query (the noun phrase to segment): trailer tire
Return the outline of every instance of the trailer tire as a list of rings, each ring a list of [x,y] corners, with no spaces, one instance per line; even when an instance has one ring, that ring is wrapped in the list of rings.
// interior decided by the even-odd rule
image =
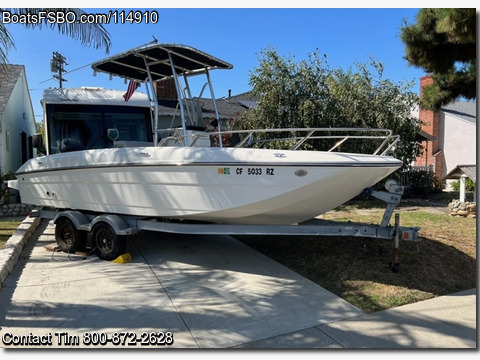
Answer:
[[[92,232],[92,242],[95,249],[95,252],[100,259],[106,260],[110,261],[115,259],[119,256],[125,253],[126,247],[126,236],[117,235],[112,227],[106,223],[100,222],[93,227]]]
[[[73,253],[84,248],[86,243],[86,233],[79,231],[71,220],[65,217],[62,217],[57,220],[55,228],[55,238],[59,249],[64,252],[69,253]]]

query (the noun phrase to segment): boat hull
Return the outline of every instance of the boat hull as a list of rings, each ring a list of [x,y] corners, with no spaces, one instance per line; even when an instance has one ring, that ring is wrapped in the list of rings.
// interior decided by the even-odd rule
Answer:
[[[30,160],[17,171],[18,186],[22,202],[40,206],[105,213],[238,224],[289,224],[304,221],[330,210],[352,198],[390,174],[401,166],[401,162],[391,157],[321,152],[269,150],[260,149],[151,147],[91,150],[51,155]]]

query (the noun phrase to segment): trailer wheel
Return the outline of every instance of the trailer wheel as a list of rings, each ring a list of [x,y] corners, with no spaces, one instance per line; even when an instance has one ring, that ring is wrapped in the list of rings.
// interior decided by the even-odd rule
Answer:
[[[95,251],[98,257],[104,260],[113,260],[125,252],[126,248],[126,237],[117,235],[111,226],[107,224],[102,222],[95,225],[92,231],[92,240]]]
[[[55,233],[55,238],[58,246],[61,251],[69,253],[74,253],[78,250],[83,249],[86,243],[86,234],[78,230],[70,219],[63,217],[56,222]]]

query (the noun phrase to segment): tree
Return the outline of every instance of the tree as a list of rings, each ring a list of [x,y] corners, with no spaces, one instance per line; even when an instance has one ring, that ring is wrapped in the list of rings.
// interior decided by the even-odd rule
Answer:
[[[453,101],[460,96],[469,99],[476,99],[476,9],[449,8],[449,9],[435,8],[433,9],[421,9],[416,16],[416,23],[409,25],[405,22],[400,35],[402,40],[405,44],[406,58],[410,64],[424,69],[433,75],[434,83],[423,90],[422,106],[429,109],[438,109],[442,105]]]
[[[45,27],[58,30],[62,34],[69,36],[81,42],[85,46],[92,46],[97,49],[104,48],[108,54],[111,46],[111,37],[101,24],[71,22],[63,21],[46,21],[45,16],[49,14],[66,14],[79,19],[81,15],[86,15],[85,11],[78,9],[66,8],[62,9],[58,8],[45,9],[35,8],[22,8],[20,9],[1,9],[0,24],[0,66],[8,63],[7,55],[9,50],[14,46],[14,39],[12,38],[5,25],[5,16],[14,17],[28,28],[36,27],[41,28]],[[34,18],[39,19],[41,15],[44,21],[33,21]]]
[[[320,118],[325,118],[329,113],[329,106],[332,105],[327,81],[329,74],[325,58],[321,59],[316,52],[312,53],[308,60],[303,60],[297,64],[292,58],[282,57],[276,53],[274,49],[270,47],[261,51],[260,66],[250,74],[250,83],[253,95],[260,97],[255,120],[255,127],[272,127],[272,120],[276,127],[314,126],[314,122]]]
[[[253,95],[260,99],[255,109],[250,109],[242,115],[238,122],[242,129],[263,128],[343,127],[356,128],[378,128],[389,129],[402,138],[395,154],[407,165],[416,158],[420,150],[416,141],[420,128],[418,120],[410,114],[419,101],[417,94],[407,90],[413,86],[413,82],[398,84],[383,78],[383,64],[372,59],[368,64],[356,63],[356,70],[329,69],[325,55],[319,56],[318,52],[313,52],[308,58],[297,63],[290,57],[281,57],[272,47],[261,51],[260,64],[249,76]],[[354,151],[371,152],[379,145],[372,143],[345,142],[340,151]],[[311,149],[322,150],[333,145],[322,140],[314,143]]]
[[[412,113],[413,109],[418,106],[419,100],[418,96],[408,89],[413,88],[414,82],[403,81],[396,83],[383,77],[384,64],[372,58],[369,63],[356,63],[354,72],[351,68],[347,71],[339,68],[333,71],[330,81],[330,89],[336,102],[337,116],[345,126],[354,127],[389,129],[395,134],[400,135],[401,140],[396,149],[396,157],[402,160],[406,168],[418,156],[421,149],[417,141],[420,129],[420,122]],[[365,143],[365,152],[370,151],[377,145]]]

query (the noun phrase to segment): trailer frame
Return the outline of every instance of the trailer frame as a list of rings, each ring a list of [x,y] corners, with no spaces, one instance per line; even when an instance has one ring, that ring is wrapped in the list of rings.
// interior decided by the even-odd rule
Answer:
[[[420,241],[418,234],[420,227],[400,227],[400,214],[396,213],[394,225],[389,225],[396,206],[400,203],[404,188],[392,180],[388,180],[385,185],[386,191],[376,191],[371,188],[365,189],[364,193],[387,203],[381,224],[373,224],[324,220],[316,218],[313,225],[311,221],[306,223],[287,225],[273,225],[265,224],[255,225],[204,223],[158,218],[148,218],[115,214],[86,213],[79,210],[42,208],[32,210],[29,216],[49,219],[56,226],[55,236],[59,249],[68,253],[75,252],[85,245],[87,240],[91,241],[94,252],[102,259],[107,260],[113,260],[125,252],[127,236],[136,234],[141,231],[149,231],[180,234],[211,235],[278,235],[301,236],[343,236],[378,239],[390,239],[394,241],[394,257],[390,264],[390,269],[394,272],[399,272],[399,248],[400,240],[415,242]]]

